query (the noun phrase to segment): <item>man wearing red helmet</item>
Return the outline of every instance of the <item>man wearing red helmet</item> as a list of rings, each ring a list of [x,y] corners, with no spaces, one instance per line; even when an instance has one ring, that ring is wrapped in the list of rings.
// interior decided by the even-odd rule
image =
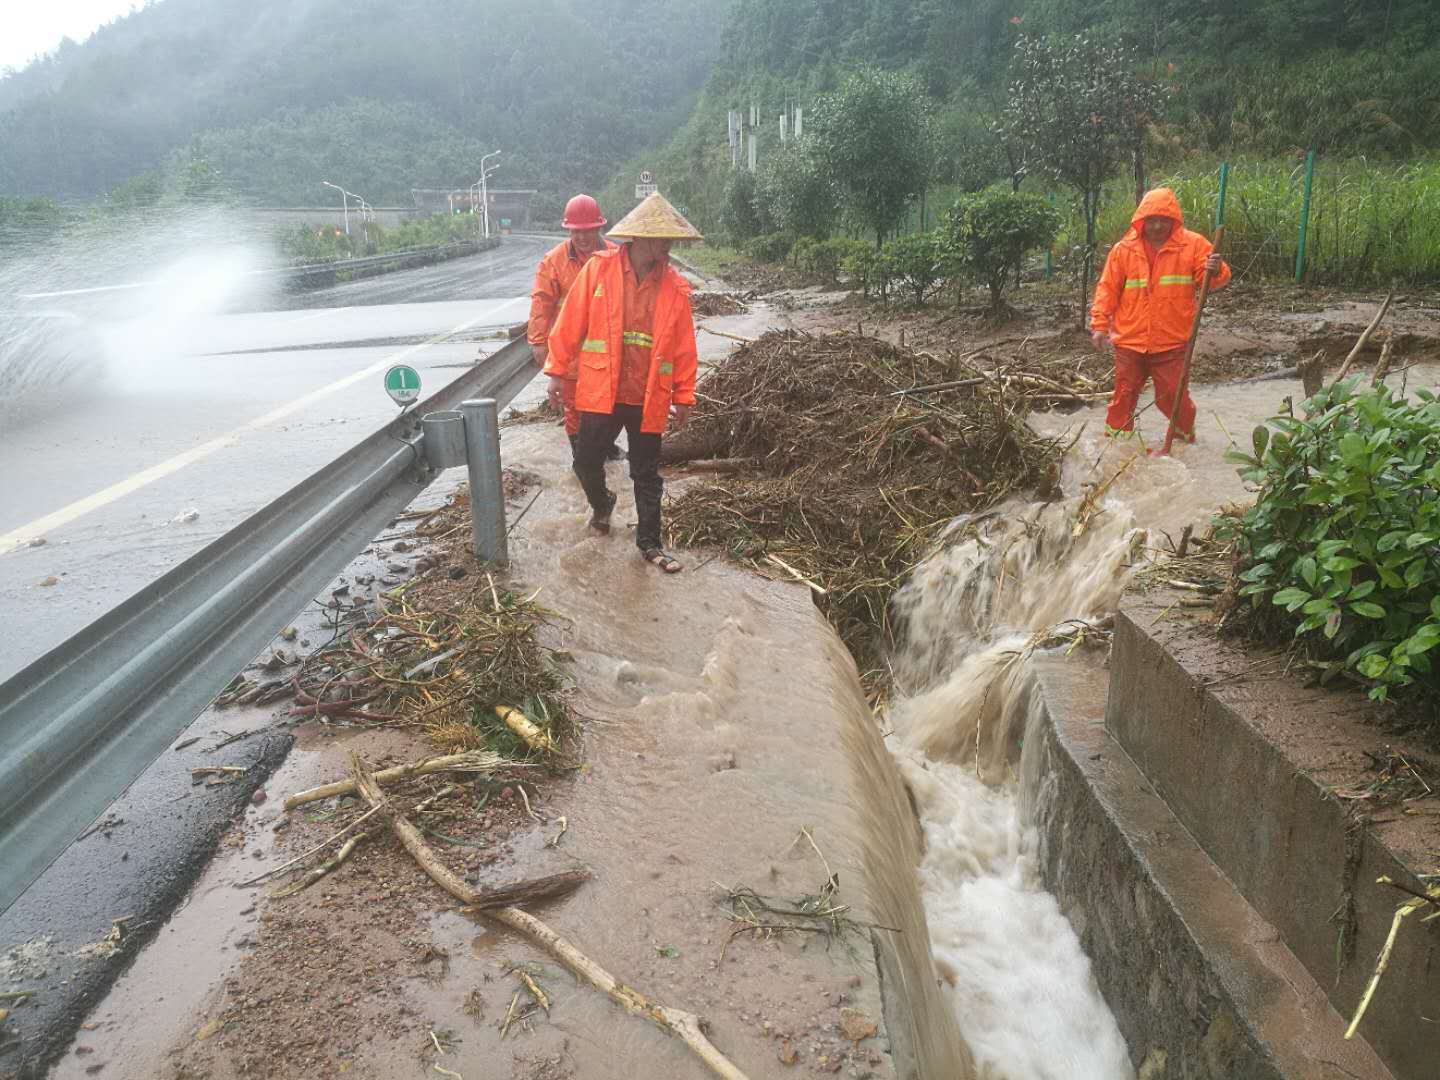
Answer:
[[[527,338],[532,348],[535,364],[543,369],[547,360],[549,335],[557,320],[565,297],[587,261],[598,251],[615,249],[615,245],[601,236],[601,229],[607,224],[595,199],[588,195],[579,194],[570,199],[565,208],[562,225],[569,233],[569,238],[548,251],[538,264],[532,288]],[[570,398],[564,402],[565,430],[574,449],[581,422],[573,402],[573,386]],[[622,456],[617,447],[612,446],[609,455],[612,459]]]

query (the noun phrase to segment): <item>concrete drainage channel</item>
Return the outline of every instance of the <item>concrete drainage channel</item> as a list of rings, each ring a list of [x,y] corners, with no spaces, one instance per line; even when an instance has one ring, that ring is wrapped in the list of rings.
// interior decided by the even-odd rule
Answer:
[[[1159,591],[1127,600],[1119,614],[1109,675],[1057,660],[1038,667],[1038,707],[1026,736],[1022,779],[1029,813],[1040,832],[1041,873],[1079,934],[1103,991],[1129,1043],[1141,1077],[1410,1080],[1434,1078],[1440,1055],[1440,1026],[1432,1015],[1440,998],[1440,934],[1434,926],[1406,926],[1356,1038],[1343,1038],[1404,895],[1374,884],[1383,875],[1419,889],[1420,852],[1401,850],[1383,827],[1357,823],[1339,798],[1291,756],[1282,733],[1286,722],[1337,721],[1334,747],[1362,748],[1376,737],[1337,715],[1333,694],[1273,682],[1261,702],[1242,686],[1207,688],[1217,678],[1232,677],[1238,660],[1211,645],[1209,655],[1180,629],[1153,629],[1174,597]]]

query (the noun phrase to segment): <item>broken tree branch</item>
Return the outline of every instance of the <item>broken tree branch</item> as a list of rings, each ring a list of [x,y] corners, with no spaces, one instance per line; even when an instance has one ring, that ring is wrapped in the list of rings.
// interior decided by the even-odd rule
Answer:
[[[373,773],[374,780],[381,785],[393,783],[413,777],[446,771],[493,772],[506,762],[499,755],[473,751],[463,753],[430,758]],[[308,803],[340,795],[354,794],[356,790],[353,779],[346,779],[291,795],[285,800],[284,809],[289,810]]]
[[[283,899],[303,891],[319,881],[341,865],[353,852],[358,845],[371,837],[372,833],[366,830],[353,836],[329,859],[308,871],[302,877],[270,894],[270,899]]]
[[[729,1080],[747,1080],[746,1076],[714,1047],[703,1033],[699,1016],[650,1002],[637,991],[621,983],[540,920],[512,905],[485,912],[489,917],[525,934],[565,964],[571,971],[605,993],[632,1014],[646,1018],[681,1038],[714,1073]],[[426,844],[416,827],[386,804],[373,775],[367,771],[357,752],[350,752],[353,787],[370,805],[379,807],[403,845],[431,879],[455,897],[473,908],[483,906],[497,895],[498,889],[487,896],[470,887],[449,869]]]
[[[647,1019],[682,1039],[714,1073],[729,1080],[746,1080],[745,1075],[709,1041],[702,1029],[700,1018],[694,1014],[654,1003],[632,988],[617,981],[614,977],[540,920],[513,906],[488,913],[490,917],[528,936],[558,959],[575,974],[606,994],[633,1015]]]
[[[1392,287],[1371,322],[1362,333],[1343,363],[1331,385],[1336,385],[1347,376],[1352,365],[1367,343],[1371,335],[1381,322],[1395,297],[1395,291]]]
[[[1388,373],[1391,365],[1394,342],[1393,337],[1388,339],[1383,343],[1379,359],[1372,375],[1371,382],[1372,387],[1379,386]]]

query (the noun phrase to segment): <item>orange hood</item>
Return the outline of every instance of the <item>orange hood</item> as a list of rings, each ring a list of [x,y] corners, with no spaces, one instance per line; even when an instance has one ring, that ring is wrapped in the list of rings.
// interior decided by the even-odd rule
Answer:
[[[1132,230],[1135,236],[1140,236],[1145,219],[1155,216],[1168,217],[1174,221],[1177,229],[1184,227],[1183,215],[1177,198],[1170,188],[1157,188],[1147,191],[1135,211],[1131,221]]]

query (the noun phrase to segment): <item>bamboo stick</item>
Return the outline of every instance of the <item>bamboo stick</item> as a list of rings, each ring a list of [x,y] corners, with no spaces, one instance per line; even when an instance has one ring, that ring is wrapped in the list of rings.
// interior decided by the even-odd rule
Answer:
[[[1385,298],[1376,314],[1370,323],[1362,333],[1343,363],[1331,385],[1336,385],[1345,378],[1354,362],[1367,343],[1371,335],[1379,325],[1391,305],[1395,295],[1393,286]]]
[[[488,916],[526,935],[562,962],[572,972],[606,994],[632,1014],[647,1019],[681,1038],[714,1073],[728,1080],[748,1080],[707,1038],[697,1015],[651,1002],[631,987],[625,985],[539,919],[512,905],[485,912]],[[412,824],[386,804],[373,775],[367,772],[358,754],[351,752],[352,782],[362,797],[385,816],[403,845],[431,879],[455,897],[472,906],[485,904],[486,896],[470,887],[441,862]]]
[[[378,784],[392,784],[409,778],[447,771],[492,772],[505,763],[500,756],[482,752],[468,751],[463,753],[430,758],[379,771],[372,775]],[[283,805],[286,811],[308,803],[340,795],[354,794],[356,790],[353,779],[345,779],[288,796]]]

